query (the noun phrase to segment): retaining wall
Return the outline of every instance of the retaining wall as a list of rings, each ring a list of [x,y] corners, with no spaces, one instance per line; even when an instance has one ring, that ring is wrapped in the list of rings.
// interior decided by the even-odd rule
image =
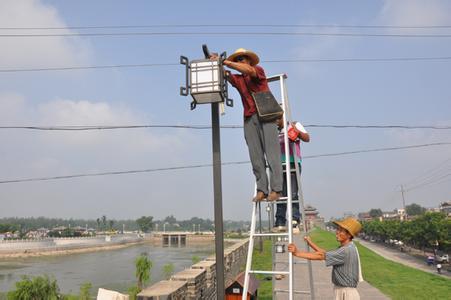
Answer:
[[[185,299],[189,300],[200,299],[216,299],[216,263],[214,255],[206,259],[193,265],[189,268],[173,275],[169,281],[162,281],[146,288],[138,294],[138,300],[152,300],[163,299],[172,300]],[[225,283],[226,287],[230,285],[239,273],[241,269],[245,266],[249,241],[247,240],[241,240],[224,250],[224,261]],[[180,282],[186,283],[181,285]]]
[[[123,235],[110,236],[109,241],[105,236],[85,237],[63,238],[49,238],[34,240],[6,240],[0,241],[0,254],[22,253],[46,251],[63,250],[77,249],[90,247],[114,245],[141,241],[143,239],[134,234],[127,234]]]

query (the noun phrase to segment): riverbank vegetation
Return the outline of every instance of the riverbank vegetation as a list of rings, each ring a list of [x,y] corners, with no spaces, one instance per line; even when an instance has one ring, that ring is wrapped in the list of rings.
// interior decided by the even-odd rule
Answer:
[[[42,238],[52,234],[56,237],[71,237],[80,235],[86,232],[94,233],[97,232],[110,233],[126,231],[139,231],[143,232],[160,231],[176,231],[197,232],[214,231],[214,222],[209,219],[204,219],[196,217],[186,220],[178,220],[173,216],[168,216],[160,220],[156,220],[151,216],[142,216],[134,220],[121,220],[111,219],[104,215],[94,219],[69,219],[38,217],[22,218],[0,218],[0,239]],[[250,223],[246,221],[232,221],[224,220],[224,231],[235,233],[240,236],[242,231],[246,231],[249,227]]]

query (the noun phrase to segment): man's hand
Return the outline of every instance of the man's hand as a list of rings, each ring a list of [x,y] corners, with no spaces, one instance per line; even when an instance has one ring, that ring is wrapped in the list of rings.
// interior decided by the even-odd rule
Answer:
[[[311,240],[310,236],[304,236],[304,240],[309,244],[311,244],[312,241]]]
[[[294,254],[297,252],[297,248],[295,244],[291,243],[290,245],[289,243],[287,250],[288,248],[288,252],[290,252]]]

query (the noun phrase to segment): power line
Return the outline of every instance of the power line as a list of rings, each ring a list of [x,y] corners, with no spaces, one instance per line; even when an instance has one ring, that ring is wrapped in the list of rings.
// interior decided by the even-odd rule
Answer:
[[[449,173],[433,180],[428,181],[421,184],[419,184],[410,188],[406,189],[406,192],[409,191],[425,187],[426,186],[432,185],[435,184],[439,184],[448,181],[449,179],[442,180],[445,178],[449,176],[451,176],[451,173]]]
[[[78,36],[85,37],[115,37],[138,36],[188,36],[203,35],[226,36],[226,35],[233,36],[323,36],[346,37],[381,37],[404,38],[450,38],[451,34],[401,34],[355,33],[332,33],[310,32],[106,32],[100,33],[72,33],[38,34],[0,34],[0,38],[19,38],[42,37],[74,37]]]
[[[177,129],[183,129],[206,130],[211,129],[211,125],[181,125],[159,124],[146,124],[142,125],[77,125],[55,126],[0,126],[0,130],[15,129],[49,131],[78,131],[101,130],[132,129],[154,128]],[[424,126],[420,125],[415,126],[397,125],[344,125],[322,124],[308,124],[303,127],[312,128],[324,128],[347,129],[353,128],[356,129],[406,129],[410,130],[417,129],[446,130],[450,130],[451,126],[438,126],[428,125]],[[243,125],[222,125],[221,128],[226,129],[242,129]]]
[[[138,174],[136,173],[147,173],[165,171],[189,169],[211,167],[213,164],[200,164],[196,165],[179,166],[160,168],[137,170],[117,171],[111,172],[89,173],[69,175],[46,177],[29,178],[4,180],[0,181],[0,184],[28,182],[45,181],[76,178],[87,177],[91,177],[111,175]],[[344,152],[313,155],[303,157],[303,160],[324,157],[328,157],[349,155],[361,153],[388,151],[419,148],[435,146],[446,146],[451,145],[451,142],[439,142],[435,143],[395,147],[368,149]],[[223,165],[238,165],[251,163],[249,161],[237,161],[235,162],[227,162],[221,164]]]
[[[403,184],[407,186],[412,185],[418,185],[423,183],[434,178],[435,177],[440,175],[441,173],[450,171],[449,167],[450,167],[449,163],[451,160],[451,158],[449,158],[434,166],[434,167],[427,170],[421,174],[417,176],[411,180]]]
[[[222,28],[220,27],[229,28],[238,28],[243,27],[248,28],[252,27],[271,28],[349,28],[372,29],[438,29],[451,28],[451,25],[375,25],[351,25],[329,24],[149,24],[147,25],[110,25],[88,26],[78,26],[56,27],[0,27],[0,30],[74,30],[97,29],[127,29],[150,28],[200,28],[205,27]]]
[[[263,60],[262,63],[316,63],[339,62],[390,62],[399,61],[404,62],[427,61],[447,61],[451,60],[451,56],[443,56],[439,57],[405,57],[383,58],[355,58],[333,59],[304,59],[282,60]],[[78,66],[56,67],[36,68],[14,69],[0,69],[0,73],[23,72],[53,71],[81,70],[90,69],[100,69],[123,68],[146,68],[153,67],[176,66],[180,66],[180,63],[146,63],[144,64],[124,64],[108,65],[86,66]]]

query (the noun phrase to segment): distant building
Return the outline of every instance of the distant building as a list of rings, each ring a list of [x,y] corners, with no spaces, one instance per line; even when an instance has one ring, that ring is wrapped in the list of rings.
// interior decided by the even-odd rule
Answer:
[[[360,212],[362,213],[358,213],[358,220],[363,221],[371,221],[373,219],[370,215],[369,212]]]
[[[439,207],[440,211],[444,213],[449,217],[451,217],[451,201],[449,201],[441,203]]]
[[[324,217],[320,217],[319,213],[316,208],[310,205],[306,205],[304,208],[304,212],[306,217],[307,225],[310,229],[314,227],[326,228],[325,227]]]

